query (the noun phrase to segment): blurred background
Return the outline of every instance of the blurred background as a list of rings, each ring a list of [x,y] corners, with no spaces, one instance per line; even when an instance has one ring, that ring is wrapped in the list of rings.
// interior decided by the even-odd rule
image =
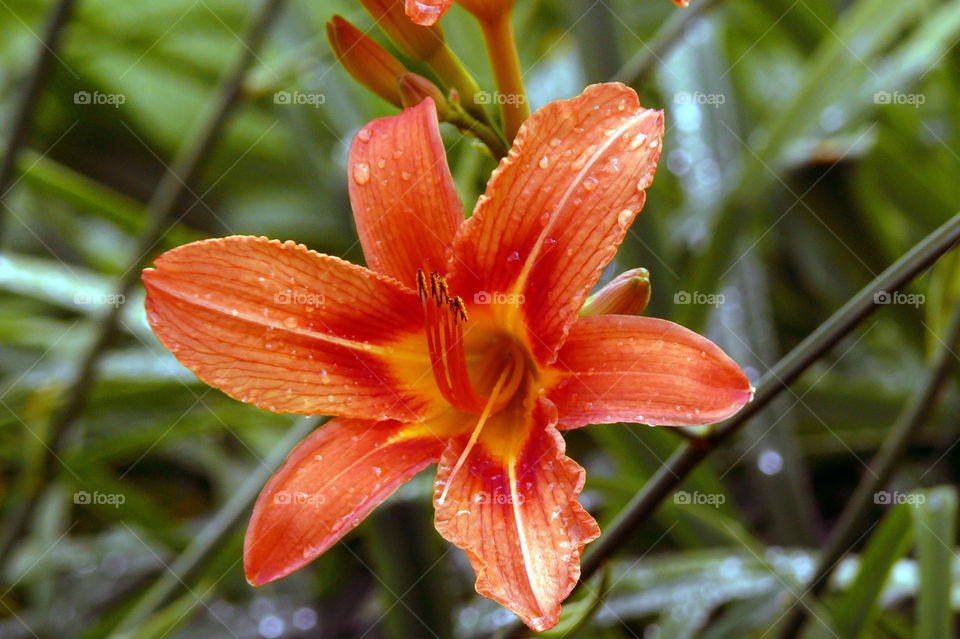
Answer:
[[[55,1],[0,0],[0,145],[22,137],[0,199],[0,638],[487,637],[511,621],[513,615],[476,594],[467,558],[432,529],[431,470],[416,478],[316,563],[283,581],[253,590],[242,577],[242,538],[252,501],[287,451],[321,421],[265,413],[200,384],[156,341],[145,322],[138,268],[163,250],[203,237],[250,233],[295,241],[362,264],[348,200],[345,161],[349,141],[364,122],[396,110],[359,86],[334,62],[323,26],[337,12],[367,31],[374,23],[357,2],[196,0],[76,2],[56,45],[47,36]],[[860,288],[959,209],[960,192],[960,0],[706,0],[681,10],[666,0],[518,0],[514,19],[532,107],[578,94],[588,83],[619,79],[638,89],[643,105],[666,109],[665,153],[644,210],[604,278],[640,265],[651,271],[653,301],[645,314],[676,320],[721,344],[756,380]],[[960,293],[960,258],[950,254],[907,288],[878,301],[883,306],[694,472],[566,608],[555,636],[646,639],[766,637],[813,574],[818,549],[910,397],[923,390],[930,363],[946,349],[944,331]],[[960,477],[960,380],[954,372],[863,520],[803,631],[807,637],[951,637],[960,600],[956,484]],[[676,430],[622,424],[568,432],[568,453],[588,469],[583,502],[603,527],[683,440]],[[469,212],[496,163],[480,147],[445,125],[444,136],[457,187]],[[487,90],[494,89],[477,26],[456,6],[442,20],[450,45]],[[54,52],[42,90],[35,91],[35,58],[48,45]],[[251,35],[249,24],[267,13],[271,23]],[[33,127],[19,127],[26,94]]]

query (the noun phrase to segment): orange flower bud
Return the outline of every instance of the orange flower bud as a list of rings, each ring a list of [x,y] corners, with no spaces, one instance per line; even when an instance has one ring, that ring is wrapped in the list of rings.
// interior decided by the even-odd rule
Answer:
[[[458,4],[479,19],[484,20],[495,20],[508,13],[513,9],[514,4],[514,0],[458,0]]]
[[[648,304],[651,294],[649,272],[644,268],[637,268],[625,272],[619,275],[586,301],[580,312],[580,316],[588,316],[612,314],[631,315],[640,315]]]
[[[447,101],[440,89],[432,82],[424,77],[411,72],[398,75],[397,81],[403,107],[412,107],[418,105],[427,97],[432,98],[437,110],[438,119],[442,121],[446,119]]]
[[[403,106],[396,78],[407,71],[403,64],[372,39],[365,35],[358,29],[340,16],[334,16],[327,24],[327,33],[330,44],[338,60],[352,77],[382,98],[398,107]]]
[[[360,0],[367,11],[374,19],[378,26],[404,55],[419,61],[428,61],[442,47],[446,46],[444,35],[440,25],[426,26],[421,26],[412,22],[405,12],[404,3],[398,0]]]

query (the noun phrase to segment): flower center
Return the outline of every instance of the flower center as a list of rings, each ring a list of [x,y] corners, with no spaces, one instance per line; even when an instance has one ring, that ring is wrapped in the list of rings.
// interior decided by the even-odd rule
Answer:
[[[451,296],[445,280],[436,270],[428,276],[420,269],[417,274],[418,293],[424,310],[426,335],[433,373],[441,394],[456,410],[481,415],[494,414],[505,406],[521,384],[527,370],[526,359],[521,348],[511,340],[500,340],[487,344],[485,350],[470,358],[471,362],[469,367],[464,337],[464,329],[469,319],[464,302],[459,296]],[[473,381],[470,376],[471,368],[476,375]],[[485,389],[490,389],[486,396],[481,395]]]

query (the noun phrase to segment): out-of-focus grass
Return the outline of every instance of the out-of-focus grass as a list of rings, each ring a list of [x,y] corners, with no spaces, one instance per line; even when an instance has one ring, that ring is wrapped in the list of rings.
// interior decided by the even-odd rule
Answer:
[[[443,542],[430,526],[430,476],[419,477],[321,560],[287,580],[254,591],[243,579],[240,561],[244,516],[236,524],[223,515],[246,477],[260,469],[294,421],[244,406],[197,382],[154,339],[144,323],[141,295],[111,301],[112,284],[137,257],[132,250],[146,223],[143,203],[210,100],[220,74],[236,54],[249,3],[221,0],[139,3],[95,0],[81,3],[69,26],[4,214],[8,228],[0,265],[0,517],[35,474],[48,422],[86,340],[107,303],[123,303],[121,335],[100,364],[91,399],[9,564],[0,567],[0,637],[105,636],[135,613],[159,579],[176,586],[127,637],[337,637],[484,636],[510,620],[510,614],[472,593],[472,572],[462,552]],[[683,27],[674,46],[657,58],[639,90],[643,104],[667,109],[665,154],[646,206],[608,273],[643,265],[652,272],[654,297],[648,312],[704,331],[748,367],[754,380],[878,272],[957,210],[960,199],[960,1],[729,0]],[[637,533],[610,568],[610,591],[576,635],[594,637],[761,637],[783,612],[783,592],[798,589],[814,566],[816,550],[928,362],[946,318],[956,306],[959,260],[953,256],[894,299],[689,479]],[[249,76],[246,96],[161,249],[200,237],[247,233],[297,240],[318,250],[362,262],[346,196],[345,149],[359,125],[392,109],[355,86],[331,60],[322,25],[334,12],[371,27],[358,2],[289,3]],[[960,400],[955,377],[887,490],[921,504],[878,505],[811,616],[810,635],[945,637],[960,599],[956,545],[956,494]],[[601,3],[522,0],[515,19],[533,107],[613,77],[678,10],[664,0],[617,0]],[[641,426],[603,426],[568,434],[570,453],[589,469],[584,502],[603,525],[680,442],[675,432]],[[48,3],[17,0],[0,7],[0,135],[19,95]],[[453,130],[443,130],[457,186],[469,211],[494,164]],[[443,20],[448,40],[485,87],[492,86],[475,25],[457,7]],[[323,95],[320,105],[274,103],[277,90]],[[678,291],[723,297],[719,306],[677,304]],[[83,493],[123,496],[122,505],[74,503]],[[188,550],[214,532],[218,542],[191,564]],[[77,103],[77,92],[114,97],[118,105]],[[169,566],[191,568],[171,579]],[[597,596],[584,589],[584,607]]]

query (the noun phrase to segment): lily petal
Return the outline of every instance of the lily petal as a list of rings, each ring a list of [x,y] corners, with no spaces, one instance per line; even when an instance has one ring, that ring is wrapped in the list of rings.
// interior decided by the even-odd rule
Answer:
[[[612,83],[589,86],[578,98],[553,102],[536,111],[521,128],[510,152],[492,176],[485,195],[479,199],[474,215],[463,225],[455,243],[451,288],[469,301],[480,291],[523,299],[521,313],[531,337],[531,347],[540,363],[552,363],[569,327],[604,267],[611,259],[645,200],[644,189],[651,183],[660,155],[664,123],[662,111],[640,108],[636,92],[622,84]]]
[[[561,604],[579,579],[582,547],[600,535],[596,522],[576,500],[584,484],[584,469],[564,455],[565,443],[556,428],[556,408],[546,400],[530,398],[515,410],[506,409],[492,418],[458,470],[452,474],[467,445],[467,437],[453,439],[441,458],[435,487],[436,527],[443,537],[465,550],[477,575],[476,590],[507,607],[537,632],[553,627],[559,619]]]
[[[560,428],[567,429],[597,423],[634,422],[668,426],[712,424],[733,415],[751,399],[753,390],[743,370],[711,341],[681,326],[662,319],[616,315],[585,317],[574,324],[554,366],[556,380],[548,391],[548,397],[558,406]]]
[[[436,23],[455,1],[453,0],[406,0],[405,6],[407,14],[414,23],[424,26],[430,26]]]
[[[422,311],[416,294],[387,278],[334,257],[321,255],[299,245],[246,236],[236,236],[192,243],[167,252],[156,259],[157,270],[147,269],[142,276],[147,290],[146,315],[157,337],[179,360],[205,382],[242,401],[273,411],[306,414],[331,414],[378,420],[394,418],[410,421],[433,411],[435,401],[406,381],[413,376],[400,373],[398,342],[411,342],[410,336],[422,333]],[[429,361],[424,353],[419,369],[429,371]],[[401,364],[410,370],[410,354]]]
[[[439,131],[436,109],[433,100],[428,98],[415,107],[409,108],[397,115],[374,120],[358,132],[352,144],[349,157],[349,192],[358,232],[368,266],[375,271],[393,277],[410,286],[414,284],[417,270],[444,270],[455,233],[464,219],[463,208],[453,183]]]
[[[286,576],[314,560],[345,535],[401,485],[439,458],[443,448],[442,441],[420,425],[405,425],[395,421],[374,422],[337,418],[320,427],[298,445],[263,489],[257,501],[246,533],[244,545],[244,566],[247,579],[252,585],[261,585]]]

